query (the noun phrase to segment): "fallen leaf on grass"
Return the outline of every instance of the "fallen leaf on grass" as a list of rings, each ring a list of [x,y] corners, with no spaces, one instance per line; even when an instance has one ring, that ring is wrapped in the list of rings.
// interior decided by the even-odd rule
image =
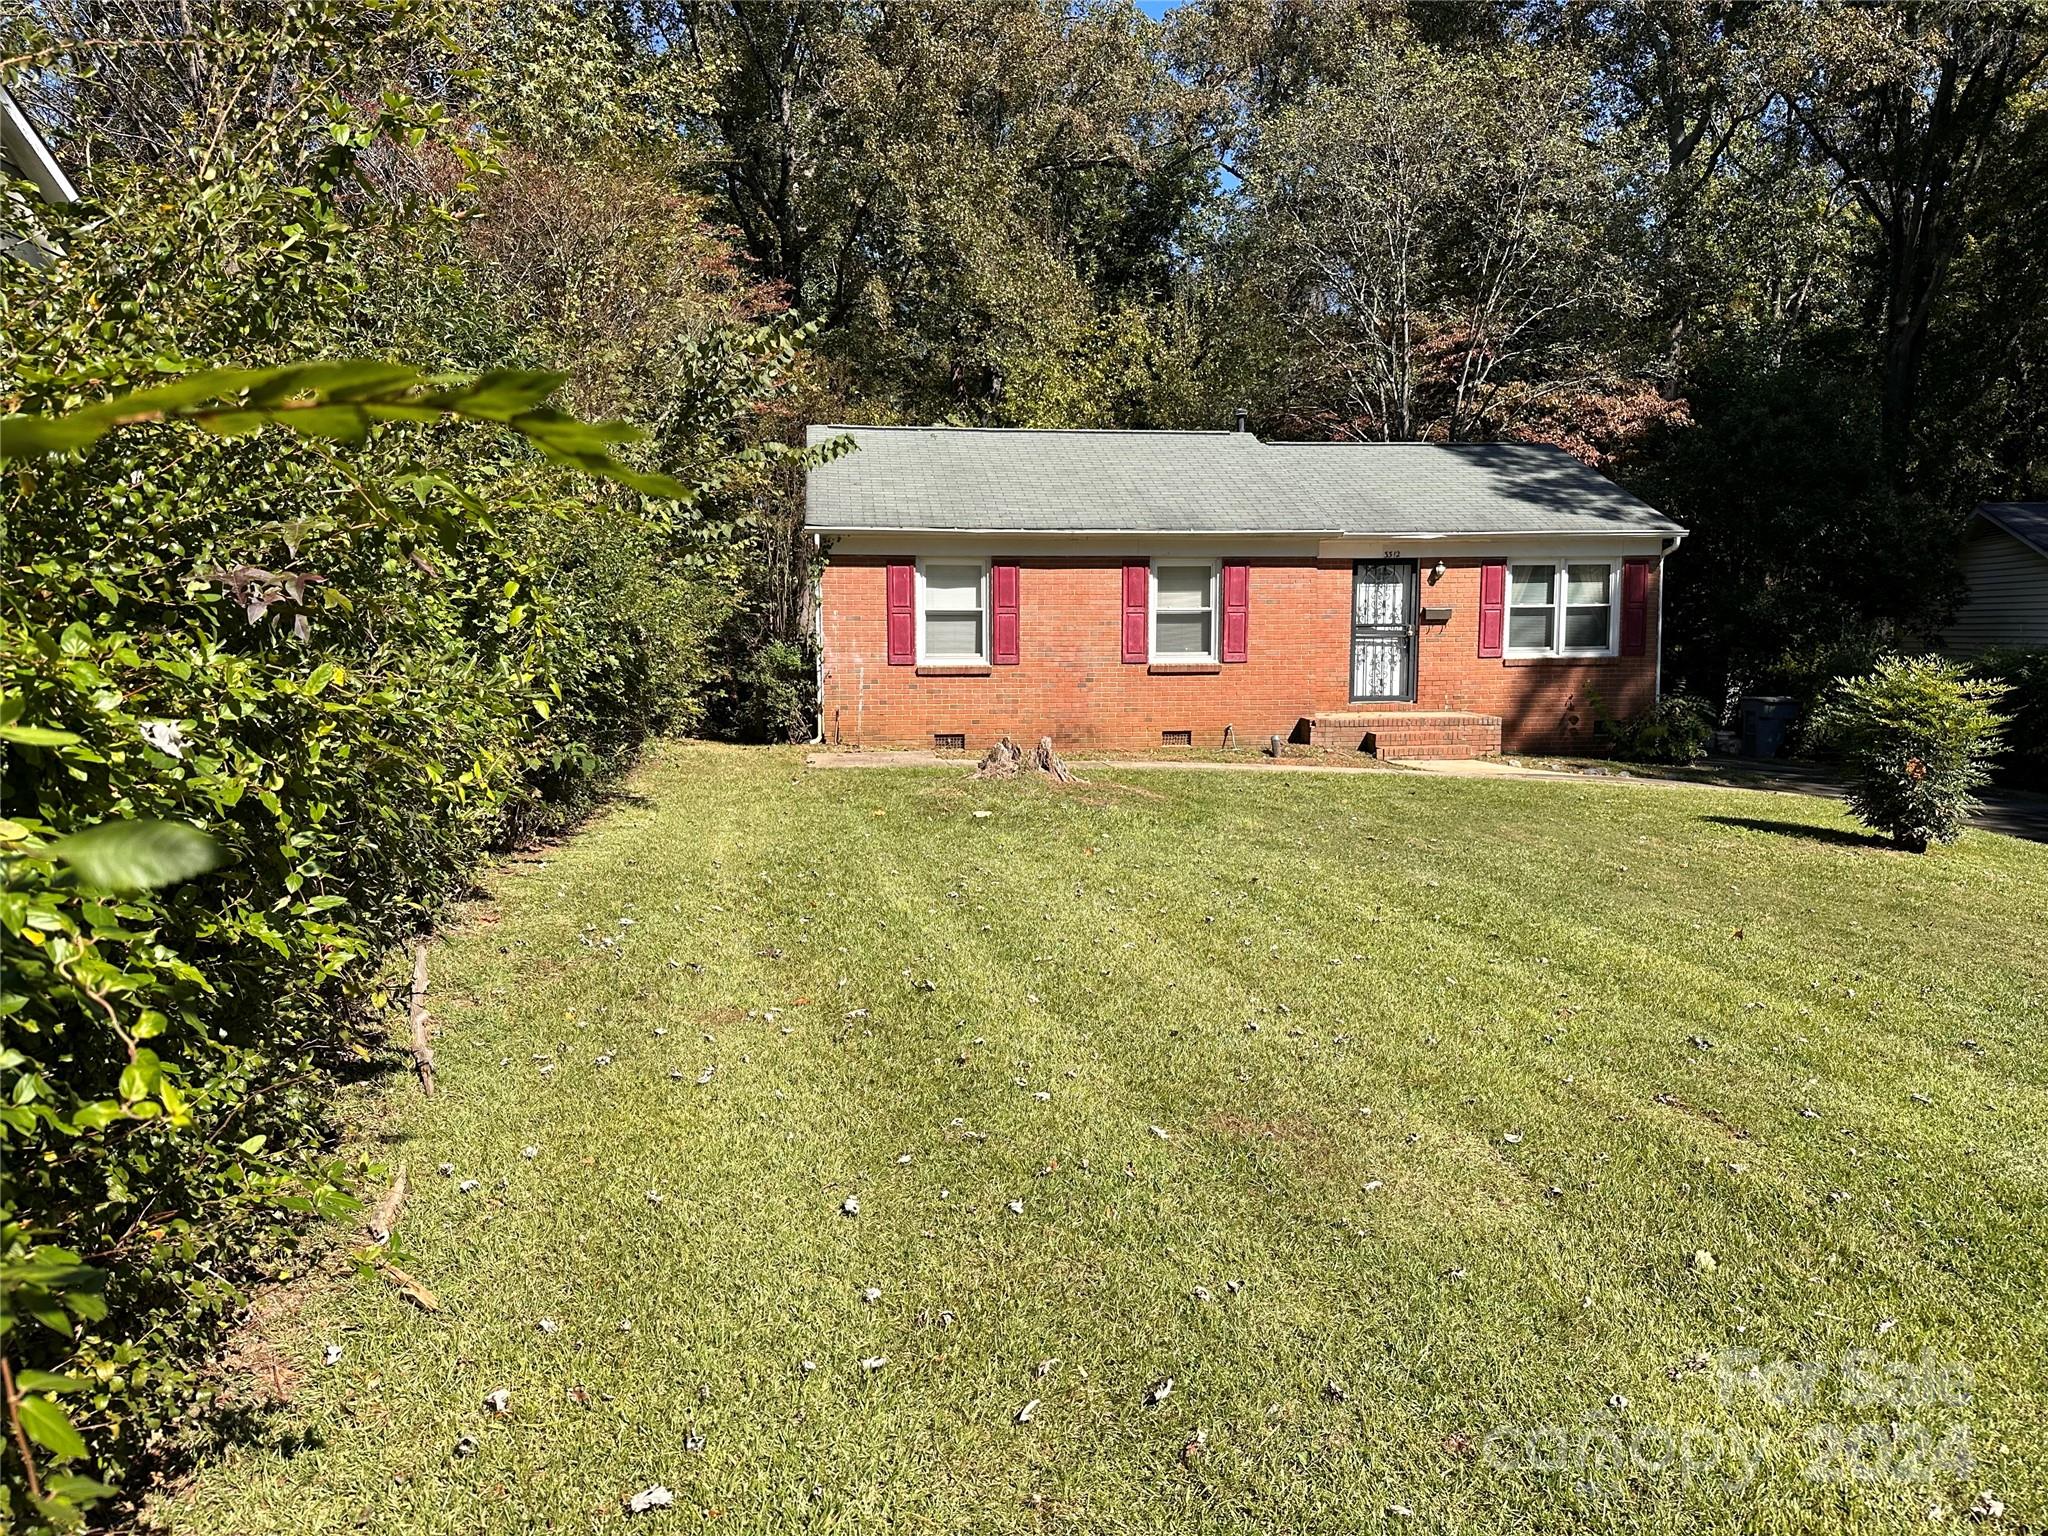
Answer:
[[[443,1308],[436,1295],[404,1271],[393,1265],[387,1263],[378,1265],[379,1273],[405,1298],[425,1311],[439,1313]]]

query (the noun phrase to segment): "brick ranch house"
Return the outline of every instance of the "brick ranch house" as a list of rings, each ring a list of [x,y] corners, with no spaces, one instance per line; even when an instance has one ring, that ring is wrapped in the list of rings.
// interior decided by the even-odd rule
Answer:
[[[1685,530],[1558,449],[1512,445],[1271,444],[1245,432],[1092,431],[812,426],[811,443],[849,433],[857,449],[808,473],[806,522],[824,555],[817,605],[822,739],[845,745],[981,748],[1001,735],[1095,749],[1221,744],[1227,726],[1248,746],[1281,737],[1408,757],[1591,748],[1599,712],[1625,719],[1658,695],[1662,564]]]

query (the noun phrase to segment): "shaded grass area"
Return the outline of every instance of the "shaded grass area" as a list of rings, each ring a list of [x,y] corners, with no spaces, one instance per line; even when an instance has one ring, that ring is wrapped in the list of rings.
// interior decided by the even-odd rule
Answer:
[[[364,1104],[365,1129],[414,1173],[401,1243],[447,1310],[427,1316],[369,1280],[315,1286],[267,1340],[303,1374],[270,1439],[225,1450],[162,1518],[204,1532],[572,1530],[619,1525],[622,1497],[658,1482],[677,1498],[647,1529],[998,1531],[1920,1529],[1992,1488],[2022,1522],[2048,1518],[2044,1177],[2048,1172],[2048,850],[1982,833],[1924,859],[1863,845],[1833,804],[1790,796],[1501,781],[1092,772],[1088,784],[970,783],[961,769],[809,773],[796,752],[680,748],[639,776],[642,796],[543,860],[507,865],[434,959],[441,1097],[394,1085]]]

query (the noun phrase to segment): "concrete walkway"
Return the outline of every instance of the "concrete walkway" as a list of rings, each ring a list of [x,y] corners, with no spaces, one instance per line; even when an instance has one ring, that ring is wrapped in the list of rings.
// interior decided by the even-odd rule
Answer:
[[[1263,756],[1240,762],[1134,759],[1094,760],[1071,758],[1068,765],[1078,771],[1175,771],[1349,775],[1413,772],[1458,779],[1513,779],[1669,788],[1730,788],[1841,799],[1845,790],[1823,768],[1799,762],[1709,758],[1693,776],[1678,777],[1619,767],[1600,772],[1532,766],[1505,759],[1390,759],[1372,766],[1267,759]],[[1983,808],[1971,821],[1975,827],[2048,844],[2048,796],[1989,789],[1982,794]],[[817,751],[806,755],[807,766],[829,768],[974,767],[973,759],[914,750]]]

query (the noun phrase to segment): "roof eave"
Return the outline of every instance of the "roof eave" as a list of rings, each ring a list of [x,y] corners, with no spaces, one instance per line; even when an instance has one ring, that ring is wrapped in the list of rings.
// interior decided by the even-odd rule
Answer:
[[[951,534],[1009,537],[1144,538],[1166,537],[1376,539],[1418,542],[1458,539],[1616,539],[1653,537],[1681,541],[1688,531],[1678,525],[1590,529],[1498,529],[1428,530],[1313,528],[1213,529],[1201,528],[1030,528],[1017,526],[836,524],[807,522],[804,531],[820,535],[879,534],[891,535]]]
[[[79,194],[32,120],[4,88],[0,88],[0,146],[25,179],[33,184],[46,202],[56,205],[70,205],[79,201]]]
[[[2034,538],[1999,514],[1994,508],[2004,505],[1996,503],[1978,505],[1973,511],[1974,515],[2038,554],[2048,558],[2048,543]]]

